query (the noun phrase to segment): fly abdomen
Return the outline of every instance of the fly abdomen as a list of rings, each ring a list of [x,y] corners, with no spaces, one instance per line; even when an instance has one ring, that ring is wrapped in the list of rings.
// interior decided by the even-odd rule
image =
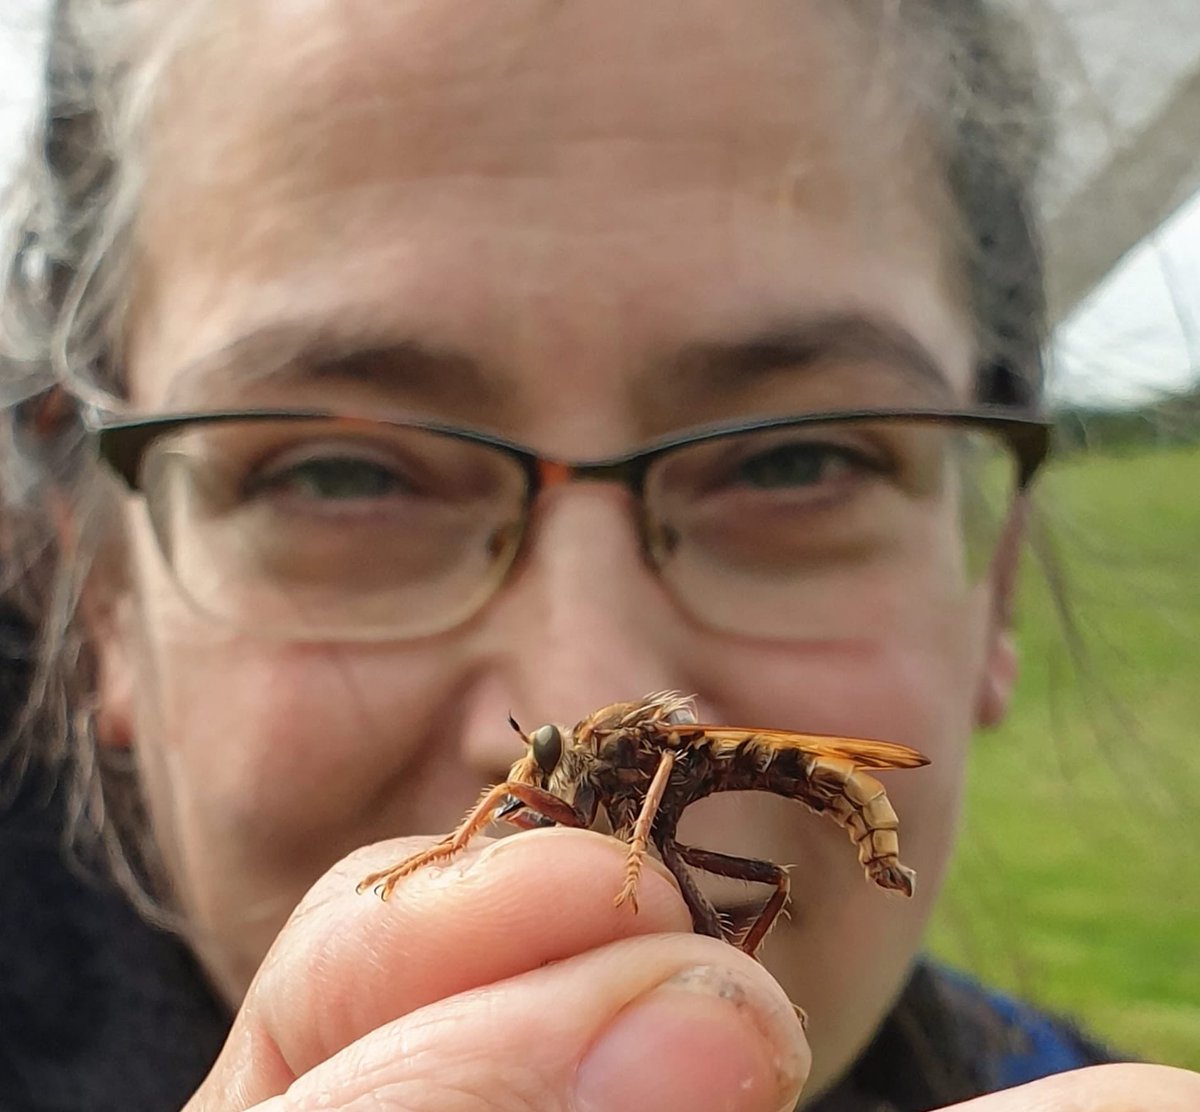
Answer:
[[[844,827],[858,848],[859,859],[869,878],[881,887],[897,890],[911,897],[915,884],[915,873],[899,862],[898,817],[881,782],[860,769],[850,759],[820,756],[812,760],[808,783],[808,798],[800,796],[805,802],[819,801],[821,808]]]

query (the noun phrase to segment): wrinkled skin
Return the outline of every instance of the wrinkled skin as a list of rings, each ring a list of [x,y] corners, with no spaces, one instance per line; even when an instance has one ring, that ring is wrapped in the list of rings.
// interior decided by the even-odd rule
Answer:
[[[638,1107],[782,1108],[795,1100],[811,1058],[787,998],[808,1009],[815,1093],[843,1071],[883,1017],[913,958],[951,851],[970,731],[1002,716],[1016,668],[996,582],[877,602],[869,636],[832,642],[769,642],[706,631],[682,613],[641,559],[627,495],[613,487],[560,488],[538,503],[521,565],[488,606],[462,628],[410,643],[293,645],[259,640],[197,619],[166,579],[139,505],[129,502],[129,575],[91,585],[93,621],[101,649],[101,740],[136,750],[157,837],[204,968],[238,1015],[232,1039],[194,1108],[383,1105],[415,1109]],[[144,411],[299,403],[416,412],[501,432],[555,455],[599,457],[679,427],[776,405],[788,375],[713,384],[664,367],[689,343],[750,335],[792,318],[851,309],[906,329],[935,357],[953,399],[970,398],[973,335],[943,224],[945,200],[913,119],[869,82],[868,46],[803,3],[599,0],[539,3],[228,0],[213,4],[176,60],[151,125],[128,339],[133,405]],[[422,843],[389,841],[335,866],[271,945],[313,882],[361,845],[448,831],[483,785],[502,777],[516,753],[505,719],[574,721],[601,705],[667,686],[698,693],[702,719],[893,739],[927,752],[934,765],[889,783],[920,884],[915,900],[890,902],[865,883],[841,832],[782,800],[722,799],[697,818],[706,845],[793,862],[794,917],[768,940],[765,970],[717,941],[694,937],[672,882],[650,868],[637,917],[613,906],[622,849],[584,831],[531,832],[409,881],[390,904],[354,895],[355,880]],[[252,331],[281,326],[425,344],[467,355],[478,372],[275,382],[216,356]],[[836,360],[805,370],[807,405],[843,370]],[[606,1043],[597,1036],[620,1010],[632,1023]]]

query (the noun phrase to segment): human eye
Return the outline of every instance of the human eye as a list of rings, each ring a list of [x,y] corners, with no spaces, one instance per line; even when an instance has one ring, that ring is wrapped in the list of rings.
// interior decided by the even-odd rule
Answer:
[[[191,427],[157,451],[153,484],[162,497],[207,517],[317,527],[325,519],[334,527],[358,523],[376,530],[390,520],[397,528],[415,527],[433,520],[469,519],[498,502],[510,507],[521,500],[525,479],[521,466],[489,445],[423,427],[348,418],[320,418],[296,420],[270,418]]]
[[[810,432],[765,433],[736,438],[725,444],[713,446],[695,459],[685,480],[700,499],[743,500],[796,507],[822,505],[846,499],[887,475],[893,465],[884,447],[848,432],[826,430]]]
[[[242,496],[248,500],[280,500],[315,503],[361,503],[414,495],[418,488],[410,467],[379,452],[333,444],[292,448],[252,471],[242,483]]]
[[[751,449],[732,461],[727,480],[730,485],[765,491],[784,491],[809,490],[826,485],[853,480],[857,476],[880,473],[884,466],[877,454],[872,454],[863,449],[828,441],[791,440]]]
[[[502,456],[462,440],[418,428],[361,422],[348,428],[335,419],[309,423],[280,421],[248,422],[194,436],[183,446],[188,482],[206,512],[317,527],[324,519],[335,527],[357,523],[377,529],[388,519],[400,527],[416,525],[439,513],[467,514],[513,485],[512,469]]]

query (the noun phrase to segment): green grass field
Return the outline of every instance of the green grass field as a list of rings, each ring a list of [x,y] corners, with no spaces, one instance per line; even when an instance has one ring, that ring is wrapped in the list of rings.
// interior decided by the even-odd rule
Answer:
[[[1085,1027],[1124,1052],[1200,1070],[1200,447],[1075,459],[1056,465],[1042,491],[1042,508],[1055,537],[1086,656],[1083,673],[1073,662],[1044,577],[1027,563],[1019,619],[1024,672],[1013,713],[1004,729],[977,738],[961,847],[933,933],[934,952],[996,984],[1078,1019]]]

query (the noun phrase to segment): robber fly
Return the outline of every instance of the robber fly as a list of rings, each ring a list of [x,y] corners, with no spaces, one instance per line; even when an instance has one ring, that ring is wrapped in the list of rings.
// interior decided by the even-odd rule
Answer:
[[[362,880],[359,892],[373,887],[385,900],[403,877],[426,865],[448,860],[463,849],[490,821],[502,818],[524,829],[557,825],[590,828],[602,806],[615,836],[628,845],[624,883],[614,901],[617,906],[628,903],[636,911],[640,871],[651,841],[679,884],[697,932],[728,941],[753,956],[789,899],[787,869],[771,862],[737,857],[679,844],[675,837],[680,818],[689,805],[718,791],[762,790],[795,799],[845,827],[856,846],[867,877],[881,887],[912,896],[916,874],[899,862],[898,819],[881,783],[862,769],[900,769],[924,766],[930,761],[914,749],[891,743],[811,734],[698,724],[692,699],[674,692],[659,692],[640,701],[605,706],[570,729],[550,723],[527,734],[509,717],[527,749],[503,782],[487,790],[454,832],[428,849]],[[689,869],[774,886],[775,891],[753,915],[740,921],[722,915],[698,886]]]

